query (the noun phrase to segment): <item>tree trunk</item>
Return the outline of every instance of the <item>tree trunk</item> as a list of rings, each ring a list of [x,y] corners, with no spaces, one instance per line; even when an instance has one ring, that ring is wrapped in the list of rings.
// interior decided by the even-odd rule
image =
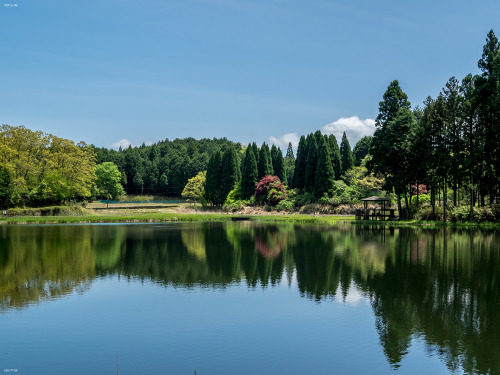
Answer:
[[[447,203],[446,190],[446,178],[444,179],[443,194],[443,221],[446,222],[447,220],[447,216],[446,207]]]
[[[402,209],[401,204],[401,199],[400,194],[397,194],[397,199],[398,213],[400,220],[401,218]]]
[[[408,197],[406,192],[404,193],[405,201],[406,206],[405,207],[405,211],[406,219],[409,219],[410,217],[409,210]]]

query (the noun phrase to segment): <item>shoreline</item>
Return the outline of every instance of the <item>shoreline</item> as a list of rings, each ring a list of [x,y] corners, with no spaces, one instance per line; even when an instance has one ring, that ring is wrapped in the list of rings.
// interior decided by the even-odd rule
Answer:
[[[255,214],[251,215],[216,213],[142,213],[129,215],[119,214],[97,215],[67,216],[19,216],[0,219],[0,225],[45,224],[63,224],[136,223],[186,222],[231,222],[233,217],[248,217],[250,222],[277,223],[306,223],[332,225],[345,224],[376,226],[401,227],[440,228],[469,228],[500,229],[500,223],[468,223],[417,221],[371,221],[355,220],[354,215],[316,215],[294,214]]]

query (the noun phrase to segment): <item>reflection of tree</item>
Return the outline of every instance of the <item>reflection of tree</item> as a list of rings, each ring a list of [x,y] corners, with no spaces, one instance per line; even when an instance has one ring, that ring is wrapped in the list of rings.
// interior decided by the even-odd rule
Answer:
[[[4,227],[0,236],[0,311],[13,307],[20,308],[32,303],[37,303],[42,300],[51,299],[70,293],[76,288],[82,290],[87,288],[95,274],[95,255],[92,250],[89,232],[89,227],[82,228],[75,226],[51,226],[41,227],[37,226],[23,227],[12,226],[14,227]]]
[[[367,279],[365,283],[374,297],[373,304],[376,317],[376,323],[382,345],[389,361],[396,366],[405,354],[412,338],[421,336],[426,342],[429,350],[442,358],[452,372],[462,367],[467,373],[499,373],[500,367],[497,354],[500,350],[500,344],[493,338],[500,328],[500,318],[497,303],[500,299],[500,292],[497,277],[500,265],[499,234],[479,232],[414,231],[401,229],[396,244],[395,258],[387,258],[386,272]],[[424,244],[424,248],[418,248],[425,256],[415,261],[415,242]]]
[[[440,357],[452,371],[461,369],[469,373],[500,373],[500,362],[497,358],[500,344],[495,338],[500,332],[500,279],[500,233],[482,231],[389,229],[370,227],[334,227],[303,225],[267,225],[248,223],[207,223],[203,224],[149,225],[113,225],[21,226],[3,227],[0,234],[0,309],[18,308],[86,288],[97,275],[117,274],[152,281],[160,284],[187,287],[206,285],[219,288],[244,279],[250,287],[274,285],[281,282],[285,271],[289,284],[295,274],[301,295],[316,301],[332,297],[346,298],[353,283],[371,300],[382,349],[392,367],[397,368],[415,338],[423,340],[430,352]]]

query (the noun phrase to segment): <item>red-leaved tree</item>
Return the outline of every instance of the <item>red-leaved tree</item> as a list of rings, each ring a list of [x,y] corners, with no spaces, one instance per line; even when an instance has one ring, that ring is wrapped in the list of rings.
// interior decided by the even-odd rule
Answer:
[[[263,204],[277,205],[278,203],[286,198],[286,190],[284,185],[281,181],[278,176],[267,175],[261,179],[257,185],[255,193],[256,201]]]

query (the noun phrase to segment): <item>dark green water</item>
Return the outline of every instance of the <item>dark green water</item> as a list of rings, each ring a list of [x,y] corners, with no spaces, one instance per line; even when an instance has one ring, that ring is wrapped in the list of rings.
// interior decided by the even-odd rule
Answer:
[[[23,374],[115,374],[117,352],[120,374],[193,374],[196,368],[197,374],[352,374],[366,373],[431,374],[500,374],[500,235],[499,231],[366,228],[356,226],[268,225],[244,223],[207,223],[203,224],[72,225],[4,226],[0,228],[0,372]]]

